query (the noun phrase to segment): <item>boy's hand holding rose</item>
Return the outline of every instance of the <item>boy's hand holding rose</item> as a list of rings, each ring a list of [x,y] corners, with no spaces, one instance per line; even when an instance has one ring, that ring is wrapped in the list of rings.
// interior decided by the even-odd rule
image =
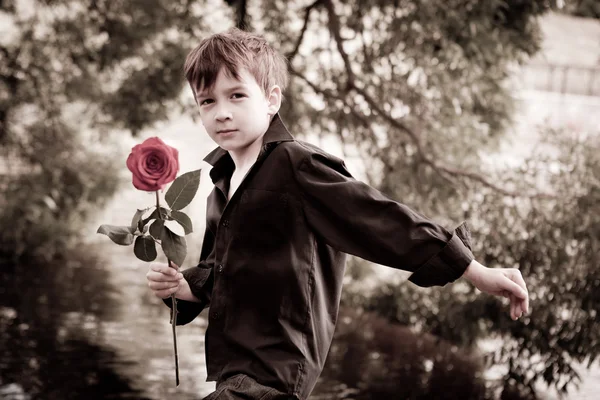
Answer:
[[[174,294],[177,299],[195,302],[199,301],[192,293],[189,285],[181,272],[179,272],[179,267],[172,262],[170,268],[162,263],[152,263],[146,276],[149,288],[153,291],[154,295],[162,299],[165,299]]]

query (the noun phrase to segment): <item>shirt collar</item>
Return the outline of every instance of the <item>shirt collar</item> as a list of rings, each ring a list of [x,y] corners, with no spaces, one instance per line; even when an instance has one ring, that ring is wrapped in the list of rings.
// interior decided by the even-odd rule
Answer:
[[[213,166],[212,170],[210,172],[211,179],[215,182],[227,171],[233,171],[234,165],[230,155],[227,151],[220,147],[217,147],[204,158],[204,161]],[[262,139],[263,150],[267,144],[276,143],[286,141],[292,141],[295,139],[288,130],[281,119],[279,113],[276,113]]]

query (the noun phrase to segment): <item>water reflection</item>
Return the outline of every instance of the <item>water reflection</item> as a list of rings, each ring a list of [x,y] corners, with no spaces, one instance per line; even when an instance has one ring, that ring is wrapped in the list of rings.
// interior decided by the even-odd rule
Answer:
[[[203,346],[203,326],[201,320],[178,333],[182,349],[193,347],[192,355],[180,354],[181,386],[175,389],[172,356],[172,340],[170,334],[167,309],[149,295],[145,285],[145,265],[126,265],[134,258],[130,248],[95,246],[80,246],[65,258],[46,263],[25,262],[18,264],[0,260],[0,347],[2,354],[0,361],[0,399],[161,399],[175,396],[179,399],[191,399],[201,397],[212,389],[211,384],[204,383]]]
[[[67,259],[58,259],[50,263],[26,262],[18,264],[2,260],[0,268],[0,346],[3,350],[0,365],[1,387],[4,398],[55,399],[65,399],[146,398],[139,389],[134,388],[129,377],[120,371],[129,367],[127,362],[119,359],[113,351],[96,342],[93,338],[101,335],[99,321],[108,318],[111,310],[116,306],[114,291],[104,278],[105,272],[97,266],[99,261],[88,253],[80,251]]]

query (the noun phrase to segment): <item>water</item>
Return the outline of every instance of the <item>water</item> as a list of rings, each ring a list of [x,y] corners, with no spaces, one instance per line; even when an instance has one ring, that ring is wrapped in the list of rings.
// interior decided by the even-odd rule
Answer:
[[[152,296],[145,285],[145,276],[147,265],[134,257],[130,247],[122,247],[108,243],[81,247],[69,259],[46,265],[2,265],[0,275],[0,348],[2,352],[0,363],[0,399],[162,399],[167,398],[198,399],[214,390],[214,384],[205,382],[206,376],[203,353],[203,336],[206,322],[202,317],[184,327],[178,327],[178,338],[180,365],[180,387],[175,387],[172,334],[169,322],[169,311],[160,300]]]

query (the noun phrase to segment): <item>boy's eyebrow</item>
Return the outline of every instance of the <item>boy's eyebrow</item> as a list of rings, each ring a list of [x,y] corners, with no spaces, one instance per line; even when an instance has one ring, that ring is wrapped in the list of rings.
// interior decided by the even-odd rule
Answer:
[[[238,84],[236,85],[235,85],[225,89],[224,92],[231,92],[241,90],[247,90],[247,85],[242,84]],[[196,93],[197,97],[202,97],[206,96],[211,95],[213,91],[212,90],[208,91],[205,90],[201,91],[197,91]]]

